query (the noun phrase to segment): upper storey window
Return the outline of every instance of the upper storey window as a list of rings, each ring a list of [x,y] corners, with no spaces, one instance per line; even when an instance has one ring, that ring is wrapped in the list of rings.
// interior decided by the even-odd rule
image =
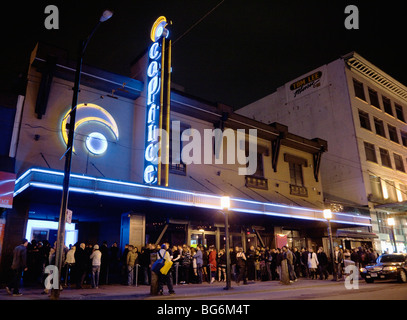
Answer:
[[[355,93],[355,96],[365,101],[366,101],[366,97],[365,96],[363,83],[360,82],[354,79],[353,80],[354,89]]]

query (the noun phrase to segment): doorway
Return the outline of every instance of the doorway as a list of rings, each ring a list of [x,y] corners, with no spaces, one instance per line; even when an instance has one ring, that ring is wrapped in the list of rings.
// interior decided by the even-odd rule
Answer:
[[[213,232],[207,232],[193,231],[191,232],[190,245],[192,247],[196,247],[199,245],[201,245],[207,248],[212,245],[216,246],[216,234]]]

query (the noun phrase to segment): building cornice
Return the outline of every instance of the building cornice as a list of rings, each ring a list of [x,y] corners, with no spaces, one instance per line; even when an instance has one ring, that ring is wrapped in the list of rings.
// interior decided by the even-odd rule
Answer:
[[[407,87],[399,82],[383,71],[365,59],[355,52],[352,52],[342,57],[349,68],[356,71],[360,73],[373,82],[384,89],[389,91],[401,99],[407,102]]]

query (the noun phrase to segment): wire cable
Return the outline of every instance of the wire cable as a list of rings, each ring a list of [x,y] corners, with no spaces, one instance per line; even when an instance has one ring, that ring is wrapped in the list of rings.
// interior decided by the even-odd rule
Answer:
[[[223,0],[219,3],[208,12],[201,18],[190,27],[181,35],[175,40],[173,41],[172,46],[174,46],[176,42],[177,42],[181,39],[187,34],[195,27],[200,23],[207,17],[212,13],[221,5],[222,5],[225,0]]]

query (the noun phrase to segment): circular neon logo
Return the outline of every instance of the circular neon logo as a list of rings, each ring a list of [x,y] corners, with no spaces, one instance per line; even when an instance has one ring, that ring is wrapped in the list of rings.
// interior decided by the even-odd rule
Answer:
[[[160,16],[154,23],[152,28],[151,30],[150,37],[153,42],[155,42],[162,36],[168,37],[168,30],[164,28],[168,25],[167,20],[164,16]]]
[[[102,124],[110,130],[115,140],[118,141],[119,135],[118,127],[116,122],[109,112],[108,112],[103,108],[94,104],[89,103],[87,104],[81,104],[77,105],[76,121],[74,130],[76,131],[80,126],[93,123]],[[102,133],[92,130],[84,139],[86,149],[91,153],[95,155],[101,155],[106,152],[108,145],[108,140]],[[62,137],[66,145],[68,140],[68,134],[67,125],[71,110],[69,110],[64,116],[61,125]]]
[[[87,149],[92,153],[96,155],[100,155],[104,153],[107,150],[108,144],[106,137],[102,134],[98,132],[91,132],[86,138],[85,144]]]

